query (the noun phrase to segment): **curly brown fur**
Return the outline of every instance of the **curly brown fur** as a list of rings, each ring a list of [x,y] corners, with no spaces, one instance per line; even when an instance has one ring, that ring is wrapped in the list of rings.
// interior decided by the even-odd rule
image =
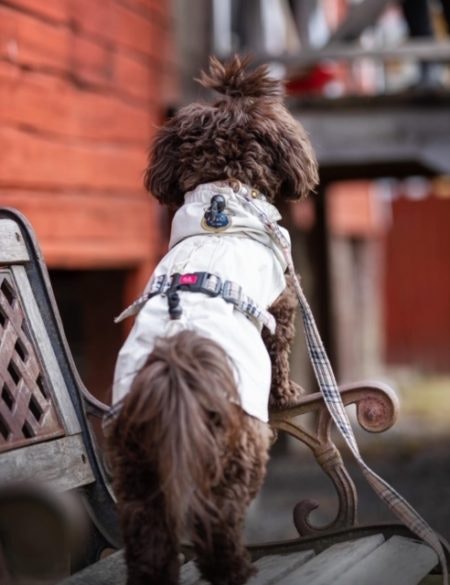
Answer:
[[[129,585],[174,585],[178,581],[179,568],[177,559],[180,535],[188,532],[198,555],[197,563],[203,576],[214,585],[243,585],[253,572],[248,553],[242,543],[242,528],[247,505],[257,492],[265,474],[269,441],[267,425],[245,414],[238,404],[238,393],[227,356],[217,344],[190,331],[186,331],[160,341],[137,376],[118,416],[109,430],[109,443],[125,543]],[[303,129],[290,115],[283,105],[281,83],[269,77],[265,66],[248,72],[248,62],[235,57],[227,66],[211,58],[209,72],[201,75],[200,84],[223,94],[213,105],[196,103],[181,109],[157,134],[145,178],[145,185],[161,203],[173,208],[183,206],[185,193],[200,184],[234,178],[258,190],[274,203],[306,196],[318,182],[317,164],[309,141]],[[277,336],[264,335],[273,364],[271,404],[278,408],[293,402],[298,398],[297,388],[290,382],[288,365],[289,347],[294,335],[293,324],[295,308],[292,291],[289,287],[271,309],[277,320]]]
[[[263,330],[262,336],[272,362],[272,380],[269,404],[273,409],[280,409],[295,404],[299,400],[302,393],[302,388],[290,379],[290,370],[289,359],[291,348],[295,335],[295,318],[297,313],[298,303],[292,277],[289,274],[286,278],[287,286],[281,295],[269,309],[276,319],[277,325],[276,334],[271,334],[267,329]]]
[[[131,585],[159,585],[163,574],[165,585],[177,585],[179,577],[179,565],[178,560],[179,542],[173,526],[165,512],[165,498],[161,490],[157,471],[148,463],[145,450],[139,442],[123,440],[120,436],[120,428],[116,423],[111,431],[109,438],[112,464],[114,468],[114,487],[118,502],[122,532],[125,544],[125,556],[128,574],[127,583]]]
[[[212,496],[215,507],[222,512],[213,521],[211,539],[205,539],[201,529],[193,542],[197,555],[197,563],[203,577],[216,585],[243,584],[255,571],[250,562],[250,556],[243,543],[242,535],[246,509],[259,490],[265,476],[270,440],[270,432],[268,426],[256,419],[246,416],[243,420],[239,442],[231,449],[223,447],[224,473],[219,483],[213,488]]]
[[[108,439],[123,530],[130,585],[162,583],[172,585],[178,578],[178,542],[182,533],[188,530],[199,553],[207,555],[209,559],[199,559],[199,565],[205,577],[218,585],[242,585],[251,573],[248,557],[241,540],[242,523],[247,505],[257,491],[264,476],[268,446],[267,426],[246,416],[238,404],[238,395],[230,365],[224,351],[214,342],[191,331],[183,331],[177,335],[159,340],[142,370],[138,373],[119,413],[108,434]]]
[[[161,203],[177,208],[184,203],[184,194],[201,183],[234,178],[257,189],[275,203],[285,199],[298,199],[307,195],[318,183],[317,163],[309,140],[301,125],[289,114],[282,102],[281,84],[269,77],[267,68],[262,66],[249,74],[245,68],[246,64],[236,57],[226,66],[222,66],[217,60],[211,59],[209,73],[202,75],[201,82],[207,87],[217,90],[226,95],[211,105],[196,103],[183,108],[158,132],[150,158],[145,181],[146,186]]]
[[[219,93],[232,97],[281,97],[283,94],[282,87],[279,81],[270,77],[268,67],[264,65],[260,66],[254,72],[248,72],[247,69],[251,60],[248,56],[241,60],[239,56],[235,56],[227,65],[222,64],[215,56],[210,58],[209,67],[209,72],[202,72],[200,77],[197,81],[204,87],[215,90]]]

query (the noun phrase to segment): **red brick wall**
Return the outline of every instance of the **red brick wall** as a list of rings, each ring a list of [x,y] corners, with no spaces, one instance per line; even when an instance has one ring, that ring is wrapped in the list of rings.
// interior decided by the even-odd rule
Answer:
[[[142,177],[148,149],[155,126],[161,122],[165,107],[173,98],[176,69],[170,43],[172,24],[168,1],[156,0],[0,0],[0,205],[14,206],[26,214],[36,229],[49,267],[62,268],[131,268],[140,284],[154,259],[158,244],[157,207],[142,190]]]

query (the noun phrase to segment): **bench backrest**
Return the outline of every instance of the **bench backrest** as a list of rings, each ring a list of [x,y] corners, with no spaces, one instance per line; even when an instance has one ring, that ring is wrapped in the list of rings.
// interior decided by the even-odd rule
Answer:
[[[87,417],[86,391],[79,377],[66,341],[44,261],[32,230],[25,218],[15,210],[0,209],[0,483],[39,481],[59,491],[82,488],[94,522],[106,545],[117,547],[120,543],[114,500]]]

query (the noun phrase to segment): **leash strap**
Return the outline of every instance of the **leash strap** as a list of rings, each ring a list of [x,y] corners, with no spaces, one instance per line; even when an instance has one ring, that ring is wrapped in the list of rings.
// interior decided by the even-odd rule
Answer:
[[[129,317],[137,314],[149,299],[157,295],[179,290],[193,292],[200,292],[212,297],[221,297],[242,313],[268,329],[274,335],[276,327],[275,317],[256,303],[244,293],[242,287],[234,282],[222,279],[217,275],[206,272],[195,272],[186,274],[160,275],[152,278],[146,291],[114,320],[117,323]]]
[[[290,249],[290,243],[283,234],[278,224],[270,220],[250,196],[247,188],[242,185],[237,195],[241,200],[243,205],[258,217],[274,241],[281,247],[286,260],[289,272],[293,278],[302,316],[308,351],[318,384],[326,405],[339,431],[352,453],[366,479],[379,498],[384,501],[395,515],[414,533],[433,548],[439,559],[443,572],[443,585],[448,585],[448,572],[444,545],[446,550],[450,550],[447,543],[443,544],[436,534],[428,524],[410,504],[392,487],[367,466],[362,458],[349,420],[343,403],[333,371],[324,347],[311,310],[296,274]]]

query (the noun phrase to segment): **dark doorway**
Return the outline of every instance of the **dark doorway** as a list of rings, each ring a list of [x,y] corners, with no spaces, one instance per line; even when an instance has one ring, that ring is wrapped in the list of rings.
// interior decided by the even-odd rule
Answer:
[[[123,338],[123,327],[114,324],[113,319],[123,308],[124,288],[128,272],[123,270],[95,270],[87,271],[51,270],[50,275],[56,299],[69,345],[80,375],[89,391],[104,402],[111,402],[111,386],[115,360]]]

